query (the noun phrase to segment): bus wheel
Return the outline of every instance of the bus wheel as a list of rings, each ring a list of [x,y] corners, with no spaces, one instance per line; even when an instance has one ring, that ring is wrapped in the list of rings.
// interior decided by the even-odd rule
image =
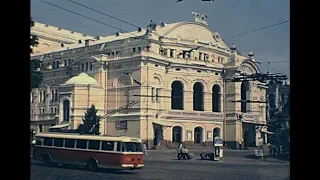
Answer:
[[[52,162],[50,156],[47,154],[45,154],[42,158],[44,164],[48,166],[52,165]]]
[[[97,163],[95,159],[89,159],[87,163],[87,169],[91,171],[96,171],[98,167]]]

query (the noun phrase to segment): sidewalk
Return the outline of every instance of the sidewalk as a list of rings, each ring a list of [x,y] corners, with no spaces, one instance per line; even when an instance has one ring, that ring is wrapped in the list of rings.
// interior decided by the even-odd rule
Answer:
[[[204,151],[198,150],[189,150],[189,152],[194,153],[194,157],[192,160],[188,160],[188,163],[213,163],[234,164],[245,164],[250,165],[254,164],[265,165],[272,163],[290,164],[289,163],[291,162],[278,159],[271,157],[267,157],[262,160],[260,160],[260,158],[255,157],[255,153],[254,150],[228,150],[223,152],[223,157],[221,157],[219,161],[200,160],[200,153]],[[182,162],[181,160],[177,160],[176,155],[177,157],[177,151],[175,150],[149,150],[148,152],[148,156],[144,156],[144,160],[147,161],[171,162],[173,163],[178,162]]]

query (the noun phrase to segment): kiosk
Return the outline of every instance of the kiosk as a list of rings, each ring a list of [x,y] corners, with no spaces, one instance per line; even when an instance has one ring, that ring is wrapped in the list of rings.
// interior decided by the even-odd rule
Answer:
[[[214,140],[214,150],[213,157],[214,155],[213,160],[215,161],[219,161],[220,159],[220,147],[224,146],[223,145],[223,139],[219,137],[215,137]]]

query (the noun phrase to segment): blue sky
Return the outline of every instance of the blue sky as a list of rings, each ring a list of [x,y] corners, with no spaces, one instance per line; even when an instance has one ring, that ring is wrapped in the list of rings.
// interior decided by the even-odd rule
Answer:
[[[290,7],[289,0],[215,0],[215,2],[201,2],[201,0],[185,0],[179,3],[174,0],[73,0],[75,1],[136,25],[145,28],[148,23],[152,20],[159,24],[161,22],[168,23],[182,21],[192,21],[193,17],[191,13],[195,11],[205,13],[208,17],[208,23],[211,28],[216,31],[225,39],[257,29],[290,20]],[[259,67],[264,74],[268,69],[267,62],[281,61],[276,63],[270,63],[269,71],[273,73],[280,72],[290,76],[290,50],[289,46],[290,40],[290,23],[283,24],[235,38],[225,41],[230,46],[233,42],[242,54],[247,54],[251,48],[254,53],[256,61],[263,62]],[[35,21],[56,26],[67,29],[85,33],[94,36],[98,35],[103,36],[114,34],[118,31],[96,22],[86,19],[82,17],[46,4],[38,0],[31,0],[31,16]],[[125,31],[135,31],[136,28],[80,6],[72,3],[66,0],[43,0],[73,11],[122,29]]]

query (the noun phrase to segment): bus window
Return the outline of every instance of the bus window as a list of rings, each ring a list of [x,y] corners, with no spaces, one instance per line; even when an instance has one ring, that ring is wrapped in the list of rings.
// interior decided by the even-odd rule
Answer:
[[[74,148],[75,146],[75,140],[73,139],[65,139],[65,147],[68,148]]]
[[[121,142],[117,142],[117,151],[121,152]]]
[[[100,149],[107,151],[113,151],[114,149],[114,142],[110,141],[102,141],[102,148]]]
[[[46,138],[45,136],[44,140],[44,144],[43,142],[44,146],[52,146],[52,142],[53,144],[52,140],[54,139],[50,138]]]
[[[122,142],[122,151],[125,152],[142,152],[142,148],[141,143],[126,142]]]
[[[63,147],[63,139],[59,138],[55,138],[54,141],[54,146],[57,147]]]
[[[87,140],[77,140],[76,147],[77,148],[82,149],[86,149],[87,147]]]
[[[36,138],[36,145],[42,145],[43,140],[40,138]]]
[[[96,140],[91,140],[90,139],[88,148],[94,150],[99,150],[100,148],[100,141]]]

